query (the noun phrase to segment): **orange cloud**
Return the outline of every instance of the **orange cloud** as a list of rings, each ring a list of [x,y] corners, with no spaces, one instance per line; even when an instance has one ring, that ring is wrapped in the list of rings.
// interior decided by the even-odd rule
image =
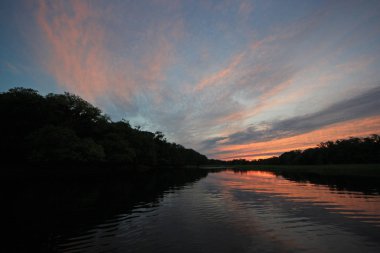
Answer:
[[[270,157],[272,155],[258,155],[260,154],[271,153],[269,154],[275,153],[279,154],[288,151],[298,149],[304,149],[314,147],[319,143],[324,141],[350,137],[351,136],[364,136],[380,132],[380,115],[363,119],[352,120],[347,122],[334,124],[311,132],[291,137],[283,138],[275,140],[239,145],[228,145],[219,147],[214,150],[215,153],[222,152],[224,153],[215,156],[218,159],[232,159],[228,157],[238,157],[250,160]]]

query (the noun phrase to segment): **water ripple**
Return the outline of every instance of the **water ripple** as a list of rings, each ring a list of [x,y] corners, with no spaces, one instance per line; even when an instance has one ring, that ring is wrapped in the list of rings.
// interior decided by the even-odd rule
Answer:
[[[241,174],[226,171],[219,173],[213,173],[207,178],[189,186],[174,188],[165,191],[157,202],[139,202],[127,213],[118,215],[79,235],[61,240],[59,251],[66,252],[213,252],[249,252],[253,251],[268,252],[292,252],[296,251],[319,252],[333,251],[346,252],[378,252],[380,237],[380,197],[376,195],[369,195],[362,192],[346,190],[337,190],[325,185],[291,181],[271,173],[255,172]]]

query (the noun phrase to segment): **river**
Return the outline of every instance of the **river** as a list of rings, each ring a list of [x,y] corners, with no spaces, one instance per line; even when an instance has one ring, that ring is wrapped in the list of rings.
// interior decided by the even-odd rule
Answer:
[[[30,185],[13,196],[11,220],[18,227],[12,231],[13,245],[17,252],[25,252],[34,247],[40,252],[291,252],[380,252],[380,195],[378,182],[368,179],[360,179],[319,178],[306,176],[276,175],[270,172],[225,170],[216,172],[188,172],[177,175],[151,176],[130,180],[126,184],[121,178],[115,183],[109,179],[88,183],[68,183],[40,184],[37,191]]]

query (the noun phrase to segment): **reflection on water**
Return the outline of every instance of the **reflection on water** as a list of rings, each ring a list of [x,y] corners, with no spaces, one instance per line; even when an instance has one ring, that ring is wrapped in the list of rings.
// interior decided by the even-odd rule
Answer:
[[[357,179],[350,183],[348,178],[342,180],[289,175],[280,176],[268,172],[252,171],[243,172],[225,171],[210,173],[204,170],[180,170],[176,173],[164,173],[115,179],[111,178],[92,181],[49,182],[14,186],[15,191],[5,199],[11,207],[10,219],[13,223],[8,229],[17,243],[13,244],[15,252],[29,251],[34,248],[41,252],[45,251],[68,252],[293,252],[297,251],[314,252],[378,252],[380,248],[380,199],[378,182],[369,180],[361,184]]]
[[[287,179],[292,179],[292,181],[279,177],[270,172],[260,171],[247,171],[245,172],[240,172],[239,180],[232,182],[232,187],[244,190],[250,190],[259,193],[266,193],[275,196],[280,196],[285,199],[295,202],[308,202],[313,205],[319,205],[338,213],[343,214],[352,218],[359,218],[363,221],[369,222],[379,226],[380,223],[380,199],[379,195],[370,194],[351,190],[338,190],[333,186],[311,183],[316,181],[315,177],[310,179],[303,177],[301,181],[299,175],[295,176],[287,175]],[[227,177],[232,178],[230,173],[226,173]],[[347,183],[346,180],[341,183]],[[373,188],[374,192],[377,190]],[[227,184],[231,184],[229,181]]]

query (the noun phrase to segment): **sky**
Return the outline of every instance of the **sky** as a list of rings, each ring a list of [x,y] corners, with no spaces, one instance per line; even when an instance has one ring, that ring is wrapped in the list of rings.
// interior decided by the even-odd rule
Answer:
[[[115,121],[126,119],[133,125],[149,131],[162,131],[168,140],[196,150],[212,158],[228,160],[242,158],[249,160],[274,156],[290,150],[311,148],[323,141],[380,133],[380,0],[313,1],[307,0],[253,0],[153,0],[147,1],[107,0],[66,0],[62,1],[32,0],[1,0],[0,5],[0,91],[4,92],[13,87],[26,87],[38,90],[41,94],[69,92],[76,94],[95,105]]]

